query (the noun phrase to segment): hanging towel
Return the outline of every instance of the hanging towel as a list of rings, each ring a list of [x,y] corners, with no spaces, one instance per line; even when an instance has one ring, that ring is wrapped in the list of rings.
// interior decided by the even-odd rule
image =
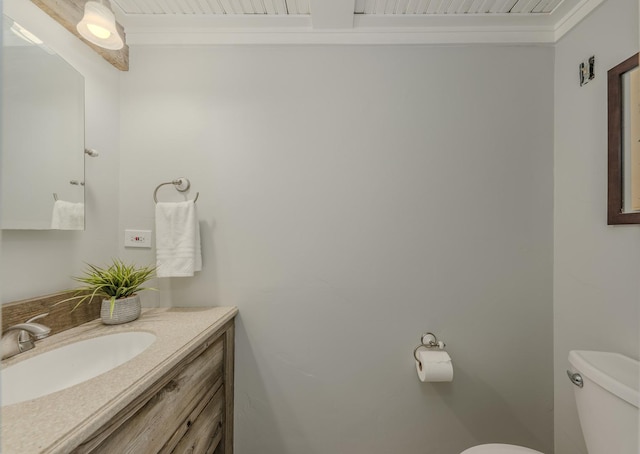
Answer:
[[[68,230],[84,230],[84,203],[76,203],[60,200],[55,200],[53,207],[51,229]]]
[[[202,260],[199,227],[196,206],[193,200],[174,203],[156,203],[156,246],[157,264],[156,276],[161,277],[184,277],[193,276],[194,272],[202,270]]]

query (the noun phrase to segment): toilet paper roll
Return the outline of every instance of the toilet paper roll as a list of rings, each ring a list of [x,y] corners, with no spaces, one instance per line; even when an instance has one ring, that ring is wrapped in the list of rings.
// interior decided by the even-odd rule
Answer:
[[[417,351],[417,356],[421,362],[416,361],[416,368],[420,381],[425,382],[451,382],[453,378],[453,370],[452,361],[449,355],[446,351],[438,350],[425,350]]]

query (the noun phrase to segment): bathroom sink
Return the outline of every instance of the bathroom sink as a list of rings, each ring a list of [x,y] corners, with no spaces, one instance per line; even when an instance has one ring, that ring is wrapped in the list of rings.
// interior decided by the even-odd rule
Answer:
[[[0,370],[1,402],[2,406],[9,405],[41,397],[70,387],[100,375],[128,361],[141,353],[155,341],[156,335],[145,332],[125,332],[106,335],[76,342],[53,350],[47,351]]]

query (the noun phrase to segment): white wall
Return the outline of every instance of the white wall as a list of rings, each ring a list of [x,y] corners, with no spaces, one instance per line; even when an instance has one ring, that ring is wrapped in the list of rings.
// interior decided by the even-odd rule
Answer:
[[[85,215],[86,231],[81,232],[65,231],[2,231],[2,253],[0,261],[2,281],[2,302],[8,302],[56,292],[74,285],[68,276],[80,274],[85,262],[101,262],[117,255],[119,160],[119,122],[119,72],[28,0],[4,0],[4,12],[27,28],[36,31],[39,37],[80,72],[85,78],[85,144],[100,151],[100,158],[87,158],[85,167],[86,181],[85,193],[86,209]],[[16,188],[16,190],[29,190],[29,188]]]
[[[606,212],[607,174],[607,70],[638,51],[638,0],[616,0],[606,2],[557,44],[555,62],[555,206],[554,301],[555,397],[555,445],[557,453],[566,454],[586,453],[576,412],[572,386],[566,376],[568,352],[572,349],[616,351],[638,359],[640,352],[639,338],[640,272],[640,226],[607,226]],[[592,55],[596,56],[596,78],[581,89],[578,82],[578,63]]]
[[[251,47],[131,48],[131,72],[122,75],[120,237],[125,228],[154,228],[152,192],[157,184],[182,176],[189,177],[199,198],[205,269],[195,277],[160,281],[161,292],[145,294],[145,305],[237,305],[239,309],[236,367],[236,452],[240,454],[335,454],[409,452],[452,454],[479,442],[510,442],[552,452],[552,357],[553,49],[549,47],[366,47]],[[422,332],[432,329],[447,342],[457,370],[453,384],[419,384],[411,355]],[[142,263],[155,261],[153,251],[121,248],[120,255]],[[162,188],[161,200],[180,200],[173,188]]]

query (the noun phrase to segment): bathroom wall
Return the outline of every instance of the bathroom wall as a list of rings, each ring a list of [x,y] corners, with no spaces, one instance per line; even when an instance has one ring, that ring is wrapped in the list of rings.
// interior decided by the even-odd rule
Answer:
[[[566,376],[568,352],[573,349],[616,351],[638,359],[640,352],[639,326],[640,284],[640,226],[607,226],[607,70],[638,51],[638,0],[617,0],[606,2],[560,41],[556,46],[555,69],[555,249],[554,258],[555,440],[556,453],[564,454],[586,454],[575,406],[572,386]],[[596,58],[596,78],[584,87],[579,87],[577,67],[580,62],[593,54]]]
[[[121,80],[120,238],[125,228],[154,228],[152,193],[157,184],[182,176],[190,178],[201,221],[204,270],[194,278],[159,279],[159,292],[144,294],[145,305],[237,305],[239,309],[236,367],[236,453],[245,454],[457,453],[480,442],[513,442],[551,453],[553,440],[552,340],[553,150],[553,47],[480,45],[463,47],[387,46],[334,46],[138,47],[131,48],[131,69]],[[453,384],[418,383],[412,355],[422,332],[432,330],[446,341],[456,369]],[[154,263],[153,250],[120,248],[120,256],[142,263]],[[168,186],[159,191],[160,200],[180,200],[182,196]]]
[[[85,262],[101,262],[117,255],[119,159],[119,121],[119,72],[28,0],[4,0],[3,11],[25,27],[31,29],[53,49],[79,71],[85,78],[85,144],[100,151],[100,157],[86,159],[85,168],[86,231],[80,232],[66,231],[20,231],[4,230],[2,236],[0,265],[2,280],[2,299],[4,303],[59,291],[74,285],[69,276],[79,274]],[[29,187],[20,187],[15,191],[28,191]]]

